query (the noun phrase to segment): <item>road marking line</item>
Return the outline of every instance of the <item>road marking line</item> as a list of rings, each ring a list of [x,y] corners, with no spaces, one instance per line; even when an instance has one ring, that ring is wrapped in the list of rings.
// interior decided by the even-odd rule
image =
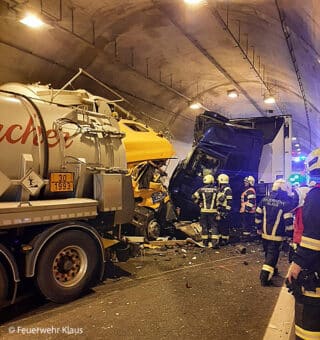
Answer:
[[[289,294],[287,288],[283,286],[281,289],[279,296],[272,315],[269,321],[263,340],[281,340],[290,340],[292,329],[294,326],[294,298],[292,294]]]

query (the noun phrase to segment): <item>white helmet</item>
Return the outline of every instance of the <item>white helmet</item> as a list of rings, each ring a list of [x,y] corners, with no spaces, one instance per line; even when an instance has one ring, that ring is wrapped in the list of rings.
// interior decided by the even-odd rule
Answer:
[[[204,184],[210,184],[214,183],[214,177],[212,175],[208,174],[209,175],[204,176],[203,181]]]
[[[314,170],[320,170],[320,148],[313,150],[307,157],[306,161],[307,169],[309,172],[309,173]]]
[[[229,184],[229,176],[225,174],[220,174],[217,178],[218,183],[221,184]]]
[[[253,176],[248,176],[244,178],[244,182],[248,183],[249,185],[254,186],[255,182],[255,180]]]
[[[278,179],[273,183],[272,190],[272,191],[276,191],[280,190],[280,189],[284,191],[288,191],[288,186],[285,180],[283,179]]]

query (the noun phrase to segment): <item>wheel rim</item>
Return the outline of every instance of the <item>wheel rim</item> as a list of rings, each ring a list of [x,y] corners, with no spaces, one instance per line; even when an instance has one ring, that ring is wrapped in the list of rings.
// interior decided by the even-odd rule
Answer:
[[[148,238],[151,239],[155,239],[159,237],[160,235],[160,227],[159,223],[155,220],[153,220],[149,222],[147,229]]]
[[[71,287],[79,283],[84,276],[87,270],[88,262],[87,256],[85,252],[82,248],[73,245],[63,248],[57,255],[54,259],[53,264],[52,270],[54,278],[59,285],[65,287]]]

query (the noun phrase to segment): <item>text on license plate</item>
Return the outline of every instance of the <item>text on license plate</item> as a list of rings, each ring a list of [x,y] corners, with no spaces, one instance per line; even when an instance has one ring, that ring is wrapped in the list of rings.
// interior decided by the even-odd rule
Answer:
[[[50,191],[53,192],[69,192],[74,190],[74,174],[71,172],[52,172],[54,173],[50,173]]]

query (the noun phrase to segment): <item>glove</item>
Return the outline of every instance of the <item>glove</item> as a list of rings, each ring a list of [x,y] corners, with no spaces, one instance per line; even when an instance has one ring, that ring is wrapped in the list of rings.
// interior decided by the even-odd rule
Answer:
[[[292,283],[289,282],[288,278],[286,278],[285,283],[289,293],[293,294],[295,298],[298,298],[302,296],[302,287],[298,284],[298,280],[294,279],[292,279]]]

